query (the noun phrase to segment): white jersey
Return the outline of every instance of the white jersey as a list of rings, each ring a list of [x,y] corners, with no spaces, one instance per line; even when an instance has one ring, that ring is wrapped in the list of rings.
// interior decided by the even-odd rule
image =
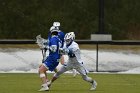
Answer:
[[[74,62],[78,63],[76,62],[80,63],[84,63],[83,62],[81,58],[81,53],[79,47],[79,45],[75,42],[74,41],[68,46],[66,46],[65,42],[64,45],[64,50],[66,47],[69,51],[68,55],[69,57],[69,61],[71,61],[71,63],[76,63]]]
[[[62,71],[64,72],[68,70],[76,69],[81,75],[86,75],[88,71],[86,71],[88,70],[84,67],[83,62],[81,58],[81,53],[79,47],[79,45],[75,42],[74,41],[68,46],[66,46],[65,42],[64,45],[63,49],[67,49],[70,51],[66,54],[68,55],[68,60],[61,68]]]

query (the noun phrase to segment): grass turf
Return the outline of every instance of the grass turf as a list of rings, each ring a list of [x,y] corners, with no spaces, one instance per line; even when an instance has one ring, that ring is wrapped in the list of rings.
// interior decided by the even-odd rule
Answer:
[[[89,76],[90,76],[96,80],[98,84],[97,88],[95,91],[91,91],[89,90],[90,86],[90,84],[82,80],[81,76],[79,75],[77,75],[74,79],[71,74],[64,74],[57,80],[52,84],[50,91],[46,91],[44,92],[51,93],[140,93],[140,75],[138,74],[96,74],[90,73]],[[0,93],[40,93],[36,90],[40,89],[41,81],[38,76],[38,74],[24,73],[0,73]],[[49,78],[51,78],[53,74],[48,74]]]

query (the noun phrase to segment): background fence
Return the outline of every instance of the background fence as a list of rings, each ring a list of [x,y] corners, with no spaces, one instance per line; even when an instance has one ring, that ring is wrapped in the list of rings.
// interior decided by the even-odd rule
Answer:
[[[118,55],[112,53],[114,52],[106,52],[106,54],[103,54],[105,53],[101,51],[101,52],[99,51],[103,49],[99,46],[101,45],[105,45],[103,46],[110,45],[110,46],[117,45],[126,47],[125,46],[125,45],[134,46],[132,45],[136,46],[135,45],[139,46],[140,45],[140,41],[100,41],[84,40],[76,40],[77,43],[81,45],[84,44],[95,45],[95,49],[94,56],[92,55],[94,54],[88,55],[89,52],[85,51],[88,52],[82,55],[89,60],[86,61],[90,61],[93,62],[94,60],[94,64],[96,61],[96,63],[93,68],[95,69],[90,71],[98,71],[96,72],[103,71],[108,71],[113,72],[126,70],[121,68],[127,68],[128,70],[127,66],[134,67],[140,66],[140,64],[136,64],[131,62],[129,63],[124,62],[124,63],[122,62],[124,59],[119,58],[127,55],[123,55],[119,53],[118,54]],[[29,44],[37,44],[35,43],[36,41],[34,40],[0,40],[0,44],[26,44],[24,45]],[[116,60],[114,63],[110,62],[113,60]],[[139,59],[132,58],[134,61]],[[118,64],[117,61],[118,60],[120,60],[120,61]],[[17,54],[16,56],[21,59]],[[111,60],[107,60],[109,59],[113,59]],[[131,65],[133,64],[136,66]],[[108,56],[106,55],[107,53],[108,55]],[[23,62],[23,57],[22,60]],[[106,62],[107,64],[104,63]],[[90,64],[88,65],[91,66]],[[121,66],[119,65],[122,64]],[[132,57],[131,55],[130,57]],[[115,63],[117,64],[113,64]],[[89,67],[91,68],[93,67]],[[123,48],[122,49],[123,51]],[[114,59],[113,58],[114,56]],[[119,59],[116,59],[117,58]]]

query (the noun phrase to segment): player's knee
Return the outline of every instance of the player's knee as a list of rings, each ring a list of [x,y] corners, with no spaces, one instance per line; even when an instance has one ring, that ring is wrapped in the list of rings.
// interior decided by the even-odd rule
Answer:
[[[39,73],[43,73],[48,70],[47,69],[44,65],[41,65],[38,70]]]
[[[58,72],[54,74],[54,77],[58,78],[60,74]]]
[[[40,73],[40,78],[44,78],[45,76],[45,74],[44,73]]]

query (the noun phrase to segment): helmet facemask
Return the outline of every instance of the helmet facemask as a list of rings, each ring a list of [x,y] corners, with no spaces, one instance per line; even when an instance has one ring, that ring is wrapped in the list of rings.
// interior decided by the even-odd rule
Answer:
[[[68,45],[74,40],[70,39],[66,39],[65,41],[67,46]]]
[[[66,43],[66,45],[68,45],[75,39],[75,35],[74,32],[70,32],[66,34],[64,39]]]

